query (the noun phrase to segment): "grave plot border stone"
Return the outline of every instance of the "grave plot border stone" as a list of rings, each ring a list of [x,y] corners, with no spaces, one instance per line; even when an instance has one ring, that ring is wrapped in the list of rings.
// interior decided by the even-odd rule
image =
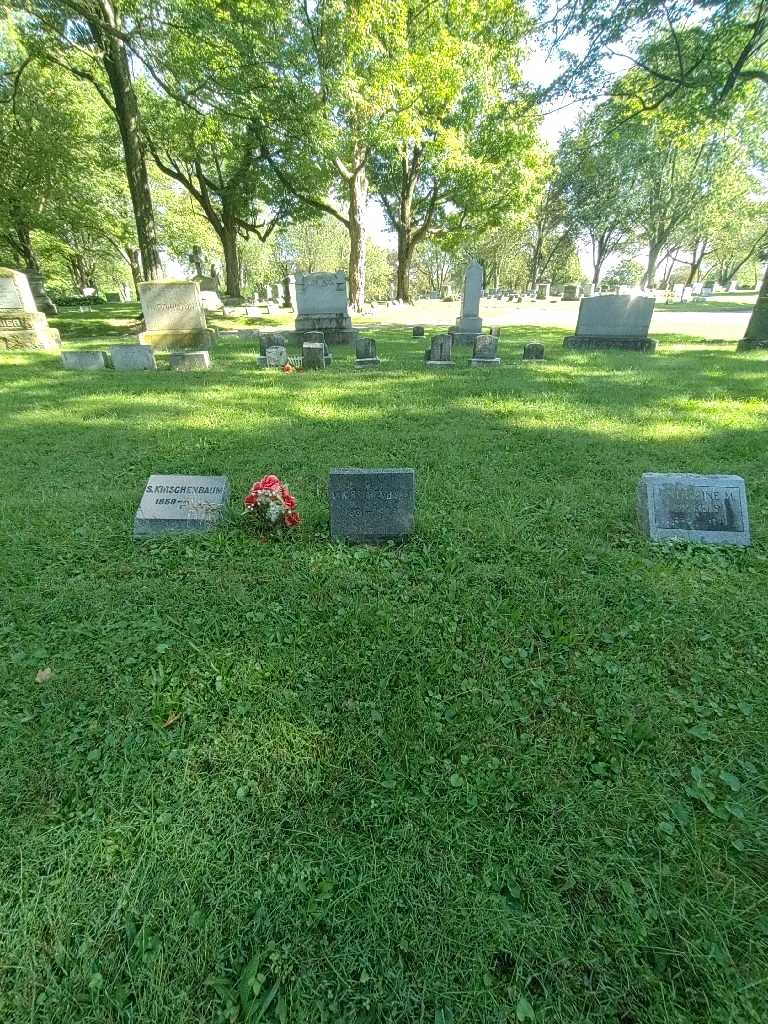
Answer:
[[[675,540],[699,543],[748,547],[751,542],[751,537],[745,481],[741,476],[725,474],[644,473],[639,482],[637,493],[637,514],[643,533],[653,541]],[[714,528],[706,526],[709,521]]]

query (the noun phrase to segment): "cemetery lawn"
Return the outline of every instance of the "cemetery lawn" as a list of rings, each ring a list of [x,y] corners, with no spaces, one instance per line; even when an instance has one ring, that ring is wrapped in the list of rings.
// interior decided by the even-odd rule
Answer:
[[[355,373],[352,352],[339,350],[325,373],[288,375],[255,371],[254,342],[224,338],[209,374],[66,373],[52,354],[0,354],[3,610],[0,620],[0,1020],[53,1024],[249,1022],[545,1022],[549,1024],[745,1024],[764,1020],[768,997],[768,642],[768,353],[736,355],[733,347],[665,337],[657,354],[564,352],[561,331],[519,328],[502,333],[499,370],[469,370],[464,349],[454,372],[425,372],[422,342],[403,327],[374,328],[384,365],[379,373]],[[634,488],[647,470],[737,473],[746,477],[755,543],[750,550],[650,546],[634,526]],[[346,547],[329,541],[326,484],[330,467],[413,466],[417,474],[417,533],[401,547]],[[150,473],[225,474],[233,485],[232,521],[214,534],[132,541],[132,518]],[[306,521],[296,534],[264,543],[240,529],[238,500],[254,479],[273,470],[290,482]],[[53,320],[82,348],[116,340],[136,308],[112,308]],[[544,340],[548,359],[524,363],[519,353],[525,340]]]

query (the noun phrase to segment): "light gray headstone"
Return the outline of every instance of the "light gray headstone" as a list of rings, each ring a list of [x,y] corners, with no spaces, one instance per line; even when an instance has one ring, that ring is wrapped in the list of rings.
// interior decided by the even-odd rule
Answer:
[[[178,352],[174,352],[170,354],[170,368],[175,371],[183,372],[192,371],[208,370],[211,366],[210,355],[208,351],[189,352],[183,351]]]
[[[465,273],[460,317],[456,321],[454,333],[467,334],[478,334],[482,327],[482,321],[479,315],[480,300],[482,293],[483,269],[480,263],[472,260]]]
[[[575,336],[647,338],[656,298],[636,295],[600,295],[581,299]]]
[[[229,484],[226,477],[215,476],[167,475],[156,474],[148,479],[134,522],[133,537],[152,536],[165,533],[200,532],[212,529],[221,521],[229,501]]]
[[[157,366],[153,350],[151,346],[139,344],[121,344],[112,346],[109,351],[109,355],[113,368],[117,371],[152,370],[156,370]]]
[[[652,541],[677,540],[711,544],[749,546],[751,540],[745,484],[743,478],[733,475],[713,475],[644,473],[639,483],[637,503],[638,514],[643,531]]]
[[[0,268],[0,310],[12,310],[33,314],[37,312],[37,307],[27,277],[23,273],[7,268]]]
[[[367,543],[380,543],[405,537],[413,531],[415,512],[415,469],[335,469],[330,471],[329,494],[332,538]]]
[[[281,345],[272,345],[266,348],[265,356],[266,358],[266,367],[271,368],[282,368],[288,360],[288,356],[287,349]]]
[[[297,311],[298,316],[313,316],[319,314],[348,314],[347,301],[347,283],[346,274],[340,272],[336,273],[320,273],[304,274],[300,273],[295,275],[295,291]]]
[[[89,371],[94,370],[102,370],[106,369],[106,361],[104,351],[86,350],[62,351],[62,360],[63,368],[69,370]]]
[[[140,299],[147,332],[182,331],[191,331],[204,330],[206,326],[205,314],[201,303],[199,287],[195,281],[167,280],[142,282],[139,286]]]

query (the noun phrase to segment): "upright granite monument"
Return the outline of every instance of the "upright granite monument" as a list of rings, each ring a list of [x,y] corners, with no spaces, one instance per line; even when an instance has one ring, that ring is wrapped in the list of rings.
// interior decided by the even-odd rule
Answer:
[[[355,342],[358,334],[353,328],[348,309],[347,290],[347,278],[345,272],[329,273],[296,274],[294,279],[296,310],[295,330],[298,335],[300,345],[304,339],[300,336],[305,332],[322,332],[326,344]]]
[[[501,365],[501,360],[498,356],[497,350],[499,338],[497,334],[487,335],[481,334],[476,336],[473,353],[470,363],[471,367],[493,367]]]
[[[216,332],[207,326],[197,283],[184,280],[144,281],[139,286],[140,299],[145,322],[145,330],[139,334],[139,342],[151,346],[156,350],[186,350],[197,351],[210,349],[215,342]]]
[[[483,282],[483,267],[476,261],[472,261],[465,272],[462,298],[461,313],[455,324],[449,330],[457,344],[474,345],[475,339],[482,331],[482,320],[479,315],[479,308]]]
[[[666,473],[644,473],[639,483],[637,505],[638,516],[644,533],[653,541],[676,540],[723,545],[749,546],[751,540],[745,484],[742,477],[730,475],[709,475]]]
[[[0,350],[49,350],[58,351],[60,347],[60,337],[58,331],[49,327],[45,313],[38,311],[27,277],[23,273],[7,268],[0,268]]]
[[[581,299],[575,335],[565,336],[564,347],[574,349],[616,349],[655,352],[656,340],[647,336],[655,304],[655,298],[641,295],[599,295]]]

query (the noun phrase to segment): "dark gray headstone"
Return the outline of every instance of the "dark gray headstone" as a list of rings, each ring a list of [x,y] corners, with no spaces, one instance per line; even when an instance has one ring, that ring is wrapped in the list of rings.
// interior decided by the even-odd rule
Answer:
[[[544,345],[541,343],[527,343],[523,349],[523,359],[544,359],[545,353]]]
[[[424,326],[418,325],[413,327],[412,332],[412,337],[424,337],[425,331]]]
[[[377,355],[376,343],[375,339],[364,336],[359,336],[356,340],[355,344],[356,348],[356,359],[354,364],[356,369],[377,368],[380,364],[380,360]]]
[[[426,367],[433,368],[453,367],[455,364],[452,359],[453,334],[448,333],[444,333],[432,336],[430,348],[427,353]]]
[[[149,478],[134,520],[134,538],[167,533],[209,531],[220,522],[228,505],[230,490],[227,478],[217,476],[164,475],[155,474]]]
[[[494,335],[488,335],[480,334],[476,336],[473,353],[470,363],[472,367],[497,366],[501,365],[501,360],[497,355],[498,337]]]
[[[642,476],[638,490],[637,509],[642,528],[651,541],[680,540],[702,543],[748,546],[751,542],[745,483],[742,477],[731,475],[665,474],[647,473]]]
[[[325,342],[321,341],[319,342],[304,342],[302,349],[302,365],[304,370],[315,370],[324,369],[330,361]],[[320,333],[318,332],[307,332],[310,333]]]
[[[401,538],[411,533],[414,527],[415,505],[415,469],[335,469],[330,471],[329,494],[332,538],[367,543],[380,543]]]

